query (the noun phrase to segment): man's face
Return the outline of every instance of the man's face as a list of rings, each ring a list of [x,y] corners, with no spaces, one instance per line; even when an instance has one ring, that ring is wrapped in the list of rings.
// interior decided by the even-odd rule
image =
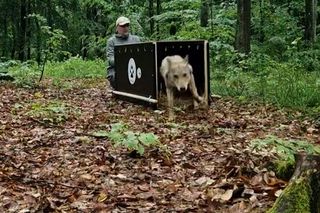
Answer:
[[[129,32],[129,24],[124,24],[126,25],[119,25],[117,26],[117,30],[118,34],[125,35],[127,35]]]

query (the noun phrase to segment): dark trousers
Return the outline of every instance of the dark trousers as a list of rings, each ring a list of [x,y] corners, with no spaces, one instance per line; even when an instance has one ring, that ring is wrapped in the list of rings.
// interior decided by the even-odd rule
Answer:
[[[107,78],[110,83],[110,84],[113,89],[115,89],[115,73],[114,69],[108,69]]]

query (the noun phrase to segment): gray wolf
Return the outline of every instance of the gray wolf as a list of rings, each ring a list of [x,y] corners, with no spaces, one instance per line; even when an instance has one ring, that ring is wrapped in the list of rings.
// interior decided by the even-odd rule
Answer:
[[[172,56],[168,56],[163,59],[161,64],[160,71],[165,83],[166,89],[167,98],[169,115],[169,120],[173,120],[174,118],[173,106],[174,100],[174,90],[177,89],[180,93],[189,89],[192,95],[194,108],[198,108],[198,103],[204,103],[204,98],[199,96],[195,83],[192,66],[189,63],[189,59],[188,55],[184,58],[178,55],[174,55]]]

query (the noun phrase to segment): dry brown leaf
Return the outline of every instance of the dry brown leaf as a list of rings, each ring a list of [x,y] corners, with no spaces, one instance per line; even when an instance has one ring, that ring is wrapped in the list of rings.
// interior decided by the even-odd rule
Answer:
[[[89,174],[83,174],[79,176],[81,177],[80,178],[83,180],[89,180],[89,181],[93,179],[93,176]]]
[[[138,198],[146,200],[151,198],[156,199],[158,195],[158,192],[152,189],[151,190],[147,192],[143,192],[136,195]]]
[[[200,212],[208,205],[208,211],[227,212],[231,206],[241,213],[248,212],[255,206],[263,211],[271,205],[285,184],[261,166],[274,158],[270,150],[253,151],[247,147],[253,139],[262,138],[270,134],[285,138],[290,137],[297,137],[319,144],[319,137],[312,121],[298,119],[288,120],[285,113],[265,104],[261,106],[255,103],[241,104],[226,98],[215,100],[208,110],[198,111],[181,106],[181,111],[177,113],[177,120],[173,123],[166,123],[166,113],[158,114],[145,107],[116,99],[105,87],[105,79],[67,80],[74,88],[67,90],[50,86],[50,82],[46,82],[40,90],[41,95],[34,94],[38,91],[0,84],[0,139],[1,143],[0,158],[0,209],[5,206],[5,212],[36,211],[36,208],[46,208],[50,211],[69,212],[77,211],[81,212],[92,211],[110,212],[137,211],[171,212],[180,210],[186,212]],[[126,147],[113,147],[108,138],[98,138],[89,136],[91,132],[112,130],[110,124],[123,122],[134,132],[155,133],[161,142],[167,146],[172,155],[168,158],[161,153],[147,150],[143,158],[131,158]],[[67,122],[47,125],[51,118],[46,118],[44,122],[27,115],[34,103],[44,105],[53,101],[60,102],[71,108],[70,113],[66,112]]]
[[[275,194],[276,197],[279,197],[283,191],[284,190],[280,189],[276,191]]]
[[[263,184],[263,178],[261,174],[256,174],[251,180],[250,184],[253,186],[257,186],[258,185]]]
[[[182,198],[187,201],[194,201],[203,193],[199,192],[195,192],[197,191],[191,192],[189,189],[185,188],[182,193],[183,198],[182,196]]]
[[[108,198],[108,194],[104,191],[103,191],[99,193],[97,200],[99,203],[103,202]]]
[[[203,176],[203,177],[200,178],[195,181],[196,185],[200,185],[200,186],[204,185],[208,186],[212,184],[213,182],[214,184],[214,180],[211,179],[211,178]]]
[[[227,189],[223,195],[221,195],[221,199],[224,201],[228,201],[232,198],[233,194],[233,190],[232,189],[228,189],[228,191]]]

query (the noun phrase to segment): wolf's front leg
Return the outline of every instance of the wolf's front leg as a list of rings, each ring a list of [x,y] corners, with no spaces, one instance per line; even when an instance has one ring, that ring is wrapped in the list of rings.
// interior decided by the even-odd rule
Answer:
[[[194,77],[195,76],[191,75],[191,79],[190,81],[189,88],[195,100],[199,102],[199,103],[203,103],[204,101],[203,97],[199,96],[195,83]]]
[[[199,96],[195,83],[194,77],[195,76],[191,75],[191,80],[189,86],[189,88],[193,96],[193,101],[194,107],[195,109],[199,108],[199,103],[201,104],[201,108],[206,109],[208,108],[208,105],[207,98]]]
[[[168,105],[169,120],[172,120],[170,121],[174,120],[175,115],[174,117],[173,105],[174,97],[173,90],[168,88],[166,89]]]

